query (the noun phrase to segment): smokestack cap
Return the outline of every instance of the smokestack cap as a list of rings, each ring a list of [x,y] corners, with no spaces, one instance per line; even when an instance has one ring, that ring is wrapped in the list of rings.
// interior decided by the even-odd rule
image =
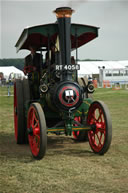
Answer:
[[[55,8],[57,9],[53,12],[56,13],[57,18],[71,17],[71,16],[74,11],[74,10],[69,7],[58,7],[60,8]]]

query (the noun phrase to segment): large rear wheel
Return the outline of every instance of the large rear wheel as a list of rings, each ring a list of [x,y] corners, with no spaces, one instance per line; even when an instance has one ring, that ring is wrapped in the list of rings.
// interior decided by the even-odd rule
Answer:
[[[27,126],[27,110],[26,110],[28,105],[30,101],[30,91],[28,79],[23,79],[23,87],[24,101],[24,122],[25,136],[26,143],[28,143],[28,139]]]
[[[44,114],[41,105],[38,103],[32,103],[29,109],[28,114],[27,126],[28,128],[28,138],[31,151],[34,158],[39,160],[43,158],[46,152],[47,144],[46,124]]]
[[[87,121],[88,125],[90,125],[92,129],[92,130],[88,132],[88,136],[89,142],[91,148],[94,152],[94,153],[102,155],[107,152],[110,146],[112,137],[112,124],[109,111],[107,107],[103,102],[99,101],[94,101],[90,106],[88,113]]]
[[[25,134],[24,119],[24,104],[23,99],[24,101],[23,92],[23,81],[21,80],[16,80],[14,84],[14,121],[15,133],[15,137],[17,144],[24,144],[25,142]]]

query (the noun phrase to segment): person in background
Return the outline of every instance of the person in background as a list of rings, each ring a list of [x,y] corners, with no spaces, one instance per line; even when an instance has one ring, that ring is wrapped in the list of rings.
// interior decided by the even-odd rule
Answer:
[[[30,98],[34,100],[34,99],[38,99],[40,97],[39,88],[40,81],[41,71],[43,64],[42,55],[38,53],[36,53],[36,47],[32,45],[31,46],[30,44],[29,49],[31,53],[29,55],[25,57],[25,61],[24,70],[23,70],[25,75],[29,76],[28,77],[30,92]]]
[[[25,58],[25,62],[24,71],[25,75],[31,71],[35,72],[36,71],[40,73],[40,70],[43,64],[42,61],[42,55],[38,53],[36,53],[36,47],[31,45],[30,44],[29,49],[31,53],[27,56]]]

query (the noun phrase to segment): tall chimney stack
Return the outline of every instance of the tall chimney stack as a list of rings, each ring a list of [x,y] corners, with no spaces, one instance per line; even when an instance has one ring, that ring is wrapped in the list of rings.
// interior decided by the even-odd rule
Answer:
[[[59,7],[61,8],[57,8],[54,12],[56,13],[58,23],[59,31],[59,38],[60,50],[62,63],[63,67],[64,65],[68,65],[71,64],[71,41],[70,36],[71,22],[71,18],[73,11],[70,7]],[[62,80],[71,80],[72,78],[72,73],[69,71],[63,71],[62,76]]]

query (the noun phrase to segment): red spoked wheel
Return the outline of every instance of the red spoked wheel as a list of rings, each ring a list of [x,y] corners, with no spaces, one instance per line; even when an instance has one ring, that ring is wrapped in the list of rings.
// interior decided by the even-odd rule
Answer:
[[[80,141],[78,142],[83,141],[88,141],[88,138],[87,131],[73,131],[72,133],[75,140]],[[81,120],[82,121],[80,116],[79,117],[75,117],[74,120],[77,122],[73,125],[76,126],[80,125],[79,124],[80,122],[81,124]],[[78,125],[77,123],[78,122]]]
[[[95,153],[102,155],[107,152],[111,143],[112,135],[112,124],[109,111],[107,107],[103,102],[99,101],[94,101],[91,105],[88,112],[87,123],[87,124],[91,126],[92,130],[88,132],[88,136],[89,142],[91,148],[94,152]]]
[[[47,142],[46,128],[46,124],[44,114],[41,105],[38,103],[32,103],[29,109],[28,114],[28,119],[27,123],[28,131],[28,138],[31,151],[34,158],[39,160],[43,158],[46,152]]]

